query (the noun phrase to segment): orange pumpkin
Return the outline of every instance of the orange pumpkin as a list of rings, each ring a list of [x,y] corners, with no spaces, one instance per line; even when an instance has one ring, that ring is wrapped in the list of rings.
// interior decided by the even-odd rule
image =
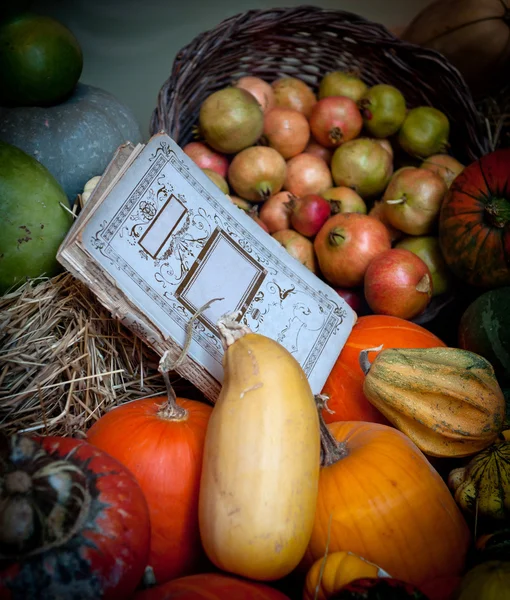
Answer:
[[[198,521],[198,498],[205,434],[212,408],[205,403],[176,397],[170,385],[168,398],[161,397],[138,400],[119,406],[102,416],[88,431],[88,441],[115,457],[135,475],[147,499],[151,524],[151,539],[149,561],[158,584],[197,571],[205,555],[201,545]]]
[[[329,396],[328,410],[323,410],[323,417],[326,423],[330,423],[338,421],[367,421],[388,424],[386,419],[368,400],[363,392],[364,375],[359,363],[359,355],[361,350],[377,347],[382,344],[384,348],[425,348],[446,346],[439,338],[424,328],[411,322],[397,317],[381,315],[367,315],[359,318],[351,332],[321,392]],[[374,359],[378,352],[370,352],[368,356],[371,363]]]
[[[218,573],[209,573],[205,574],[198,574],[180,578],[137,593],[134,600],[222,600],[228,599],[243,600],[289,600],[287,596],[275,589],[265,584],[257,583]]]
[[[327,600],[343,587],[356,580],[362,578],[389,577],[388,573],[372,563],[350,552],[332,552],[317,560],[308,571],[303,592],[303,600]]]
[[[461,574],[470,541],[470,534],[466,523],[445,483],[412,441],[400,431],[382,424],[359,422],[337,422],[326,426],[322,421],[321,428],[323,457],[319,483],[319,492],[314,526],[303,566],[307,566],[325,554],[329,534],[328,552],[350,551],[379,566],[394,577],[418,586],[430,579]]]

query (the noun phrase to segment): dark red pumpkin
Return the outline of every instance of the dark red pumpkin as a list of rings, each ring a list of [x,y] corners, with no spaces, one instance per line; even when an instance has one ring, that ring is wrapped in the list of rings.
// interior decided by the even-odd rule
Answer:
[[[464,169],[454,181],[442,204],[439,222],[439,242],[442,253],[449,268],[462,280],[471,285],[482,288],[492,288],[510,285],[510,148],[497,150],[484,156]]]
[[[136,595],[134,600],[238,600],[289,600],[287,596],[275,589],[267,585],[245,580],[229,575],[217,573],[203,573],[184,577],[170,581],[166,583],[140,592]]]
[[[397,579],[389,578],[366,578],[356,580],[347,585],[330,597],[330,600],[381,600],[385,599],[392,600],[428,600],[427,596],[415,586]]]
[[[143,576],[149,553],[150,528],[148,507],[142,491],[132,474],[116,460],[87,442],[71,438],[53,437],[34,439],[22,436],[0,438],[0,598],[7,600],[28,599],[114,599],[131,597]]]

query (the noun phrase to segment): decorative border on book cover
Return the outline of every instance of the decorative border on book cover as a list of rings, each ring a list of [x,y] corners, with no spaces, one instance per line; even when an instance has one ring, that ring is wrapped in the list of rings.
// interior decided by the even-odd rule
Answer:
[[[229,310],[238,310],[240,319],[254,331],[268,334],[298,356],[306,375],[310,374],[329,340],[338,331],[347,315],[345,308],[311,285],[284,262],[241,223],[243,217],[235,218],[218,198],[195,175],[173,149],[174,142],[165,136],[155,147],[149,143],[136,160],[148,162],[146,171],[114,214],[103,220],[99,209],[85,228],[84,243],[90,253],[107,257],[112,271],[121,271],[174,323],[184,331],[192,314],[204,303],[214,297],[221,297],[223,302],[212,305],[194,324],[192,340],[221,365],[223,350],[215,325],[218,316]]]

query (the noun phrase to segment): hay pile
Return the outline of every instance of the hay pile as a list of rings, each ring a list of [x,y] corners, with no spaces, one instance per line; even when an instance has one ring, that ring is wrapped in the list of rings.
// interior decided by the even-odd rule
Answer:
[[[67,273],[51,279],[42,280],[33,285],[28,283],[18,290],[0,298],[0,430],[6,433],[25,431],[44,434],[84,436],[84,432],[107,410],[124,402],[145,397],[166,395],[164,379],[158,371],[159,357],[105,310],[86,287]],[[172,374],[172,383],[177,394],[192,398],[203,399],[199,391],[176,374]]]

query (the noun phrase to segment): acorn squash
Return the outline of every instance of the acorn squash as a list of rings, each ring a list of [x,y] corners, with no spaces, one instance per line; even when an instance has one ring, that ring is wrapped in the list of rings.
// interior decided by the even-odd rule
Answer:
[[[477,354],[460,349],[444,347],[421,349],[386,349],[379,353],[371,365],[367,358],[368,350],[360,352],[360,364],[366,375],[363,388],[365,396],[391,423],[410,437],[425,454],[438,457],[460,457],[474,454],[493,443],[502,429],[505,415],[505,399],[489,362]]]

